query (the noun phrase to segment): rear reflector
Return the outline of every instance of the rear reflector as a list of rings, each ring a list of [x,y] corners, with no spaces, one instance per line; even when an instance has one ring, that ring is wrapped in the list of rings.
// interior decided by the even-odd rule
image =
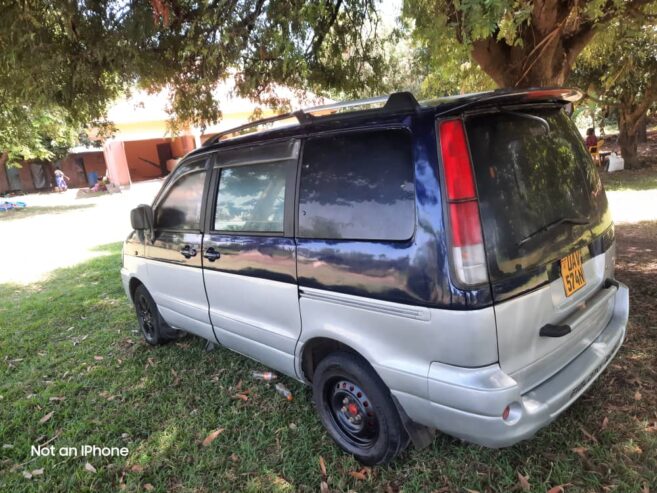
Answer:
[[[449,206],[449,219],[451,231],[451,250],[454,272],[458,281],[462,284],[475,285],[488,281],[486,262],[478,204],[472,166],[463,124],[460,119],[442,121],[439,125],[440,142],[447,199]]]

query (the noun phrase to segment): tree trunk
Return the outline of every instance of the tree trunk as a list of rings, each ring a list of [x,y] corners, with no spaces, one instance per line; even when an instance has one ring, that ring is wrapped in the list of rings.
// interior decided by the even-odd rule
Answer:
[[[618,143],[620,147],[622,156],[624,160],[625,168],[630,169],[635,169],[641,166],[638,157],[638,119],[632,113],[631,109],[625,108],[621,108],[619,112],[619,132]]]
[[[638,123],[638,127],[637,134],[638,143],[647,143],[647,122],[648,124],[647,114],[644,114],[641,118]]]
[[[498,33],[492,33],[489,37],[473,41],[471,53],[472,57],[491,78],[501,87],[521,87],[560,86],[564,84],[576,58],[591,40],[595,32],[596,25],[590,21],[582,19],[576,2],[564,2],[557,0],[536,0],[533,5],[530,22],[519,29],[517,35],[521,42],[507,43],[506,38],[498,38]]]

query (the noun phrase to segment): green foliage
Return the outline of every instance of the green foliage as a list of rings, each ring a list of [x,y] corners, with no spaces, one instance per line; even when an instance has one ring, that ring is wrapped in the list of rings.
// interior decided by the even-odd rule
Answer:
[[[171,92],[170,111],[179,126],[190,124],[202,126],[221,119],[221,107],[212,94],[217,82],[232,76],[236,83],[236,92],[264,103],[286,105],[272,91],[277,84],[320,92],[334,87],[352,95],[378,88],[385,61],[376,34],[377,18],[373,0],[335,0],[324,2],[269,0],[240,0],[217,3],[211,0],[158,0],[119,3],[115,0],[87,0],[64,2],[8,0],[0,20],[0,104],[10,112],[19,106],[8,102],[26,104],[36,113],[54,107],[63,109],[68,122],[85,123],[102,118],[109,102],[134,85],[153,90],[169,88]]]
[[[404,0],[404,18],[414,21],[413,36],[415,40],[425,45],[431,56],[439,60],[456,51],[449,45],[455,40],[462,44],[463,48],[498,85],[506,87],[528,87],[542,85],[559,85],[563,84],[575,59],[590,41],[596,31],[613,20],[623,18],[645,18],[644,10],[655,4],[654,0],[591,0],[579,2],[515,0]]]
[[[65,112],[58,108],[47,110],[33,111],[30,107],[16,104],[12,106],[0,105],[0,120],[2,124],[0,128],[0,149],[7,154],[7,165],[16,165],[18,161],[35,159],[46,160],[53,160],[64,156],[69,148],[77,144],[80,139],[81,127],[69,124],[66,120]]]

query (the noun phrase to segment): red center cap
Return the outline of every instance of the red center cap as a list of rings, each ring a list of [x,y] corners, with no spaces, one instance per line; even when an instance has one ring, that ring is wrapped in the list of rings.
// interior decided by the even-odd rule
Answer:
[[[350,403],[348,406],[348,411],[351,415],[355,415],[358,413],[358,409],[355,403]]]

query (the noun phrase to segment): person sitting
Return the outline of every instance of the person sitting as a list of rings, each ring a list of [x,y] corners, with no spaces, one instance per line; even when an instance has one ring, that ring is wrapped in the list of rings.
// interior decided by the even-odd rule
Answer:
[[[596,135],[595,134],[595,129],[593,128],[588,128],[586,133],[587,135],[585,142],[585,143],[587,147],[591,152],[591,148],[593,147],[597,149],[598,139]]]

